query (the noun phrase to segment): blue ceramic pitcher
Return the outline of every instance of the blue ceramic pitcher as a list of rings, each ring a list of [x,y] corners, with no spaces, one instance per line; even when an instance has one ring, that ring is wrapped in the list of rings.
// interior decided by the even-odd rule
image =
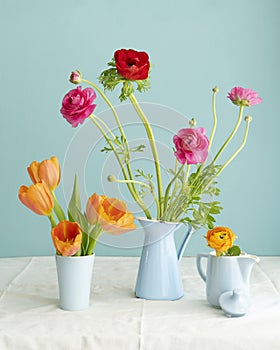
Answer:
[[[187,231],[182,243],[177,252],[174,239],[174,231],[179,228],[182,224],[171,222],[163,222],[156,220],[152,220],[141,218],[137,218],[144,230],[145,238],[138,273],[135,292],[136,296],[140,298],[152,300],[175,300],[181,298],[184,294],[179,265],[182,256],[186,246],[192,233],[192,228],[190,225],[186,226]]]
[[[249,284],[251,271],[254,264],[260,261],[257,256],[243,253],[239,256],[221,256],[217,257],[215,251],[205,254],[197,254],[197,268],[201,277],[206,283],[206,293],[208,302],[215,307],[220,307],[220,298],[224,293],[236,291],[249,298]],[[206,274],[201,263],[203,258],[207,258],[207,263]]]

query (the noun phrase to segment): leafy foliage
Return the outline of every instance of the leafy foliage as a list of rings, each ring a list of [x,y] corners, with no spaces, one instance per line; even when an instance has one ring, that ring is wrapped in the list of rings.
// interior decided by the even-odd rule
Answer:
[[[233,245],[235,246],[233,246],[230,248],[228,250],[226,255],[235,256],[239,256],[241,254],[241,250],[239,246]]]
[[[143,185],[140,184],[140,189],[138,192],[139,195],[142,199],[154,191],[154,184],[152,180],[153,176],[153,175],[149,173],[147,174],[146,175],[142,169],[136,169],[135,177],[138,178],[142,177],[144,180]]]
[[[100,75],[98,79],[101,84],[103,85],[105,90],[113,91],[119,83],[123,83],[123,84],[119,98],[121,102],[126,100],[130,94],[134,92],[134,88],[133,83],[137,85],[136,89],[140,92],[146,92],[150,87],[150,83],[149,78],[142,80],[138,80],[132,81],[125,78],[120,75],[117,71],[115,62],[114,58],[113,60],[106,64],[111,68],[104,70]]]
[[[212,199],[219,195],[220,191],[217,187],[217,181],[215,181],[215,177],[221,166],[211,164],[203,169],[202,165],[198,166],[196,172],[192,173],[187,180],[183,171],[178,177],[178,181],[182,184],[176,187],[179,189],[170,196],[164,219],[171,221],[179,220],[182,222],[189,223],[196,229],[201,226],[206,227],[209,229],[213,228],[216,220],[215,220],[214,216],[220,213],[222,209],[219,202]],[[204,197],[209,197],[208,201],[204,200]],[[173,170],[169,171],[174,175]]]
[[[117,153],[121,156],[121,160],[125,163],[127,163],[128,162],[130,157],[130,153],[141,152],[143,152],[145,148],[145,145],[141,144],[135,147],[128,148],[126,139],[121,135],[119,138],[119,136],[115,136],[115,138],[111,138],[107,137],[110,142],[116,146],[115,149]],[[110,152],[114,150],[112,146],[107,142],[107,145],[102,148],[101,151],[106,153]]]

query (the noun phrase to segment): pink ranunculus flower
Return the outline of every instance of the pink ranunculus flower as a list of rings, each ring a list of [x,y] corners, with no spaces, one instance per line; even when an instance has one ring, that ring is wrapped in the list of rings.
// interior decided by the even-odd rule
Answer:
[[[233,88],[232,88],[227,97],[235,104],[239,106],[245,106],[247,107],[258,104],[262,102],[262,98],[258,97],[258,93],[250,89],[248,89],[240,87],[235,87]]]
[[[174,154],[179,162],[179,163],[183,164],[187,163],[188,164],[194,164],[203,163],[206,159],[208,155],[208,149],[209,141],[206,135],[206,130],[203,128],[185,128],[178,131],[177,135],[173,136],[173,141],[175,145],[176,150]]]
[[[92,103],[96,97],[95,91],[91,88],[85,88],[83,91],[80,85],[78,87],[68,92],[63,99],[62,104],[60,111],[63,116],[73,127],[77,127],[78,125],[83,123],[85,119],[91,115],[97,105]]]

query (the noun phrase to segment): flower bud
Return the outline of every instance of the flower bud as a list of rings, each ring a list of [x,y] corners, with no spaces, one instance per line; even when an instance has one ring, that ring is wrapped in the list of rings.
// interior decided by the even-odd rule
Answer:
[[[115,182],[116,181],[116,177],[113,175],[109,175],[107,178],[108,181],[111,182]]]
[[[219,92],[219,88],[216,86],[211,90],[215,93],[218,93]]]
[[[69,81],[74,84],[80,84],[82,79],[82,76],[80,71],[78,70],[75,71],[71,73]]]
[[[195,118],[191,118],[191,120],[189,122],[189,126],[191,127],[195,127],[196,126],[196,122]]]
[[[253,118],[251,117],[253,116],[245,116],[244,120],[247,122],[251,122]]]

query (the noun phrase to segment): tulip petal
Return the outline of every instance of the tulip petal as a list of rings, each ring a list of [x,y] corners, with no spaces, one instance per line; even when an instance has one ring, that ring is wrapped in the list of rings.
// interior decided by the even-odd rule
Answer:
[[[60,166],[57,157],[54,156],[49,159],[45,160],[41,162],[33,161],[27,169],[28,172],[31,179],[34,184],[38,183],[36,182],[44,181],[45,185],[52,191],[57,187],[60,181]]]
[[[75,254],[80,250],[82,241],[82,231],[80,225],[76,222],[72,222],[65,220],[63,220],[56,226],[52,229],[51,234],[54,245],[56,249],[61,255],[66,256],[71,256]]]
[[[88,199],[86,210],[86,215],[87,219],[91,225],[93,225],[98,222],[103,229],[105,231],[112,234],[120,234],[136,229],[136,225],[134,223],[134,217],[132,213],[127,211],[126,203],[115,198],[109,198],[105,196],[100,196],[95,193]]]
[[[27,207],[34,212],[39,215],[43,215],[48,216],[51,212],[54,206],[54,201],[51,193],[42,181],[29,187],[25,186],[21,186],[19,190],[18,196],[21,202]]]

